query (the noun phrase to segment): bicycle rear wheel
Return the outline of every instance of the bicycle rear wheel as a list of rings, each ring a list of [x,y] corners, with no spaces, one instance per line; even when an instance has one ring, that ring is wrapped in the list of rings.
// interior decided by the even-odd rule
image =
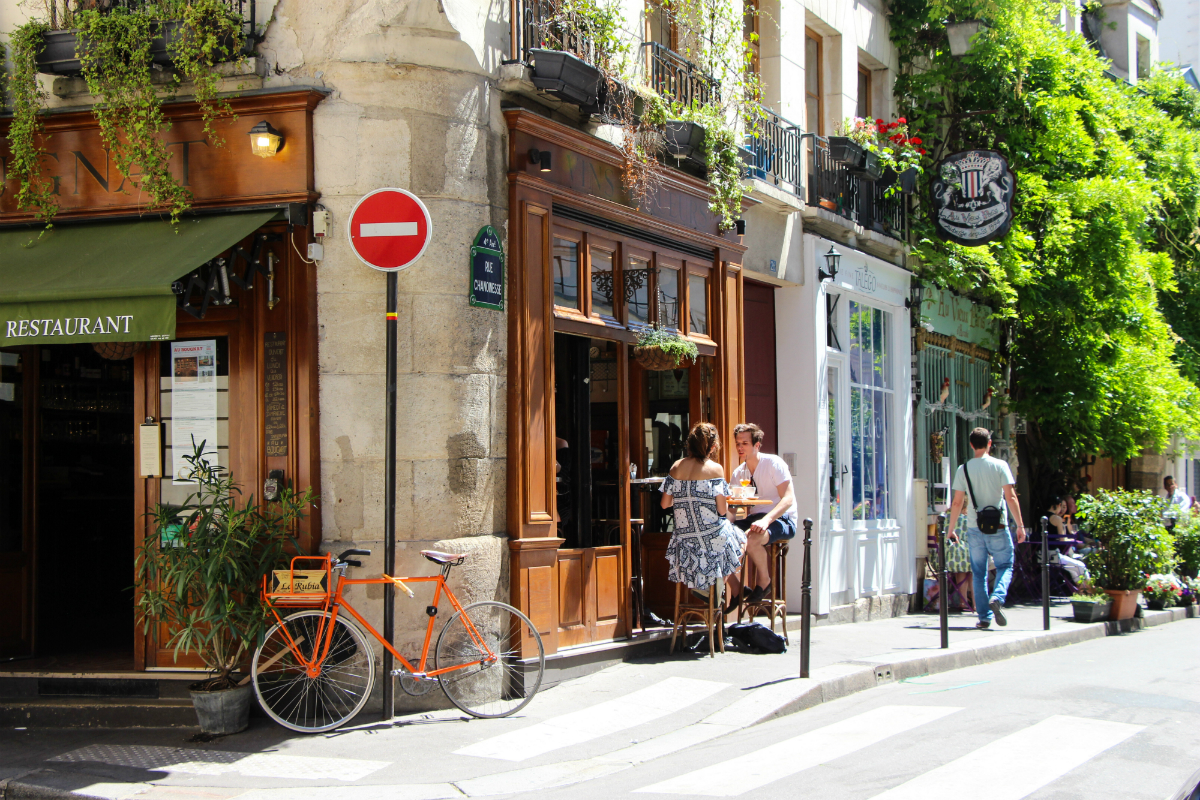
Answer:
[[[528,618],[515,608],[501,602],[485,601],[470,605],[450,618],[439,635],[436,651],[436,670],[459,667],[438,676],[443,690],[454,705],[472,716],[487,718],[508,716],[523,708],[539,690],[544,671],[544,648],[540,636]],[[521,656],[521,642],[526,642],[526,656]]]
[[[340,615],[334,622],[328,653],[316,677],[310,677],[301,659],[312,659],[314,648],[323,647],[323,638],[332,615],[322,610],[307,610],[293,614],[271,628],[252,659],[252,677],[256,693],[264,710],[280,725],[299,732],[319,732],[334,729],[356,716],[368,699],[374,681],[374,657],[372,649],[361,631]],[[288,635],[296,645],[296,651],[289,646]]]

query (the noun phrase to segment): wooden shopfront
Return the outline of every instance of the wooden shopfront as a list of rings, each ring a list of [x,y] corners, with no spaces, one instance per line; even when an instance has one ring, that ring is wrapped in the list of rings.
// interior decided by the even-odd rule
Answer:
[[[215,440],[215,462],[228,468],[247,494],[260,498],[269,475],[292,487],[319,489],[315,267],[303,259],[314,192],[311,113],[324,94],[303,88],[231,99],[236,118],[216,125],[226,144],[217,148],[205,135],[197,106],[185,102],[164,106],[172,126],[166,135],[173,173],[194,195],[194,205],[176,226],[139,206],[136,177],[116,173],[90,112],[49,115],[44,165],[60,204],[53,228],[45,233],[14,205],[17,180],[0,173],[0,414],[0,640],[0,658],[15,659],[11,668],[92,673],[199,667],[199,662],[162,649],[163,630],[144,633],[135,623],[132,590],[135,550],[144,538],[161,536],[148,514],[158,503],[180,503],[193,487],[175,480],[182,420],[177,393],[187,380],[203,388],[210,413],[187,420]],[[262,119],[284,134],[284,146],[270,159],[253,156],[247,131]],[[302,547],[316,547],[320,512],[314,509],[299,533]]]
[[[527,111],[509,109],[510,267],[508,414],[508,505],[512,602],[533,620],[549,652],[628,637],[642,621],[634,619],[632,581],[640,566],[647,610],[669,617],[673,595],[664,555],[672,521],[658,507],[659,494],[645,479],[663,475],[682,454],[689,427],[699,421],[715,422],[726,445],[744,410],[742,334],[742,246],[737,236],[719,234],[706,183],[667,167],[655,196],[641,209],[633,207],[622,184],[620,155],[612,145]],[[701,357],[687,368],[663,371],[643,370],[632,354],[637,333],[656,322],[695,341]],[[533,149],[551,154],[550,169],[530,157]],[[721,458],[732,468],[731,450],[724,446]]]

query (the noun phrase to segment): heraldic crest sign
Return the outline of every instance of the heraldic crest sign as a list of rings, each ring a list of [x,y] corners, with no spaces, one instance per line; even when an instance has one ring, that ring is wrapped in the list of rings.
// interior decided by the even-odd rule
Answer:
[[[1013,216],[1012,203],[1016,186],[1015,176],[1010,172],[1005,158],[997,152],[988,150],[972,150],[949,155],[942,161],[931,184],[935,227],[942,238],[967,246],[981,245],[1003,237],[1010,229]]]

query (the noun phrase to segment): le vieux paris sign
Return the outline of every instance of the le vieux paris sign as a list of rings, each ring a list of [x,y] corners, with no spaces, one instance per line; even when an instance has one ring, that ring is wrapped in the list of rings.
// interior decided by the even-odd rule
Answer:
[[[195,208],[285,203],[307,203],[317,199],[312,187],[311,112],[322,95],[310,90],[236,98],[230,101],[235,118],[218,120],[215,128],[225,143],[218,147],[205,137],[198,109],[194,103],[174,103],[163,105],[170,126],[162,137],[169,153],[171,173],[192,193]],[[145,211],[146,197],[139,191],[137,174],[120,175],[101,138],[96,122],[90,111],[46,115],[42,162],[44,176],[53,183],[53,191],[59,204],[58,220],[79,216],[127,215]],[[18,179],[10,173],[11,156],[7,143],[8,120],[0,120],[0,223],[30,220],[33,214],[17,209]],[[274,158],[254,157],[248,145],[248,130],[263,118],[286,136],[284,146]]]

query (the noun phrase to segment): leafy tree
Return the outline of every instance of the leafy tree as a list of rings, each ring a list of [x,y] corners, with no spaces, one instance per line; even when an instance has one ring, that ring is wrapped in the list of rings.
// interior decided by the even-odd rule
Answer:
[[[920,134],[935,164],[947,153],[978,147],[1002,152],[1018,179],[1014,224],[1004,239],[972,249],[936,239],[925,209],[916,208],[912,224],[924,275],[938,283],[969,292],[993,304],[1005,330],[999,368],[1008,373],[1011,409],[1029,421],[1028,432],[1017,444],[1036,508],[1045,507],[1052,495],[1070,489],[1086,457],[1096,453],[1122,460],[1138,455],[1144,447],[1163,447],[1173,431],[1187,426],[1197,391],[1180,372],[1175,336],[1160,306],[1160,293],[1176,291],[1172,237],[1187,237],[1197,217],[1193,207],[1200,195],[1195,178],[1200,139],[1146,96],[1106,74],[1107,66],[1080,36],[1065,32],[1057,22],[1062,6],[1049,0],[892,0],[891,37],[898,49],[901,71],[894,89],[910,128]],[[972,51],[960,59],[951,56],[944,26],[950,20],[986,19],[989,28],[975,37]]]

